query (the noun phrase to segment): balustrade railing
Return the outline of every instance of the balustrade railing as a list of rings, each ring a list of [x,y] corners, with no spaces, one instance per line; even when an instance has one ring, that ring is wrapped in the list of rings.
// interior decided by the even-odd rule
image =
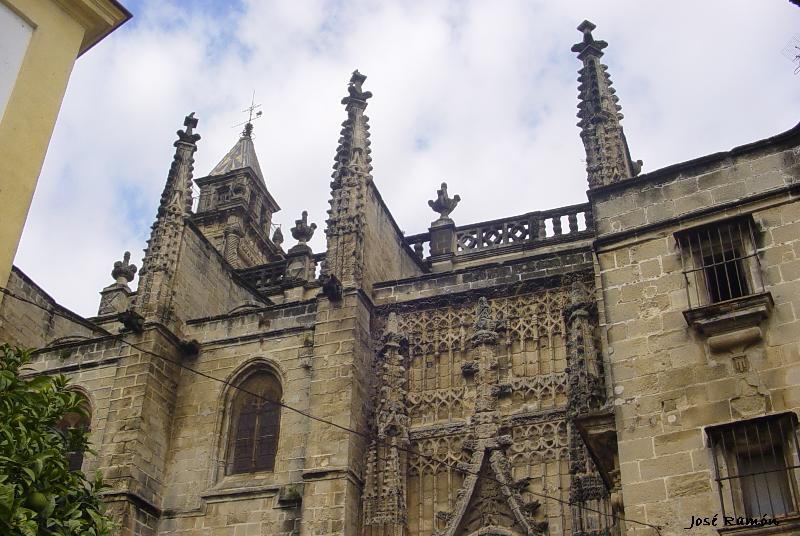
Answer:
[[[593,224],[590,203],[584,203],[543,211],[539,211],[517,216],[458,227],[455,230],[455,255],[462,255],[479,251],[505,247],[517,244],[532,243],[543,243],[562,240],[577,239],[593,230]],[[429,255],[430,232],[405,237],[406,242],[421,259]]]
[[[287,260],[278,261],[238,271],[238,273],[243,279],[254,287],[260,292],[268,291],[277,287],[285,280],[286,276]]]

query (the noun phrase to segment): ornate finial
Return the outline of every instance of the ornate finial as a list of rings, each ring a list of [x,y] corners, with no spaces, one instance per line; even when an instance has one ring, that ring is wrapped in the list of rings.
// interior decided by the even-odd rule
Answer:
[[[123,261],[115,261],[111,276],[115,279],[117,284],[125,285],[133,280],[138,268],[134,265],[129,263],[130,259],[130,251],[124,251]]]
[[[295,221],[295,226],[291,230],[292,236],[300,243],[297,245],[306,245],[307,241],[311,239],[317,226],[314,222],[308,225],[307,220],[308,212],[303,210],[301,218]]]
[[[606,48],[609,45],[604,41],[596,41],[593,37],[591,32],[597,27],[593,23],[585,19],[578,27],[577,30],[583,33],[583,41],[572,46],[571,50],[579,55],[580,59],[586,52],[599,58],[603,55],[602,49]]]
[[[440,189],[437,192],[437,199],[428,201],[429,206],[440,215],[439,220],[448,220],[450,213],[454,210],[461,199],[459,195],[456,195],[450,198],[447,191],[447,184],[443,182]]]
[[[372,97],[372,93],[369,91],[363,91],[362,86],[367,77],[361,73],[356,69],[352,74],[348,87],[349,96],[342,99],[342,104],[347,104],[353,100],[364,101]]]
[[[176,144],[180,142],[195,144],[201,137],[200,135],[193,132],[193,129],[197,127],[198,119],[194,117],[195,111],[186,116],[183,124],[187,129],[176,131],[179,139]]]
[[[277,227],[273,234],[272,238],[272,242],[277,246],[280,247],[281,245],[284,241],[284,237],[283,235],[280,227]]]

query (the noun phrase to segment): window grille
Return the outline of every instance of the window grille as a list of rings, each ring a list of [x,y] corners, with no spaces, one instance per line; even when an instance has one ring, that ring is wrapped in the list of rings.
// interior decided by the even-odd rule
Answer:
[[[688,299],[690,309],[744,297],[765,291],[760,269],[760,262],[756,250],[752,219],[747,217],[708,225],[679,232],[675,235],[681,252]]]
[[[738,517],[781,517],[798,512],[798,455],[797,418],[794,413],[786,413],[708,428],[707,432],[713,453],[716,481],[723,515]]]
[[[249,377],[240,384],[242,390],[238,391],[233,400],[231,435],[231,445],[229,451],[230,462],[228,466],[228,474],[274,470],[278,444],[280,419],[280,406],[272,402],[279,402],[281,398],[281,390],[278,381],[270,373],[260,373]]]

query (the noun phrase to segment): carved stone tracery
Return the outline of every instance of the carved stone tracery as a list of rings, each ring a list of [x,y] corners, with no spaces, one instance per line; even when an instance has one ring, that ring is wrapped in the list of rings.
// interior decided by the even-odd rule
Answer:
[[[589,274],[563,277],[559,286],[516,296],[498,296],[471,301],[449,301],[436,308],[402,309],[386,320],[385,333],[403,332],[404,361],[402,386],[384,372],[376,392],[376,433],[389,429],[403,429],[410,451],[422,455],[406,454],[405,500],[399,504],[384,484],[381,503],[406,514],[393,517],[396,525],[379,525],[376,508],[366,508],[374,520],[366,535],[399,534],[413,536],[456,534],[545,534],[549,522],[554,530],[580,534],[587,527],[609,528],[606,520],[585,515],[591,504],[601,509],[610,504],[609,494],[568,416],[598,405],[604,380],[595,337],[596,322]],[[538,501],[542,494],[580,501],[572,510],[551,499]],[[376,363],[384,368],[387,335],[383,335]],[[401,400],[395,393],[402,393],[403,409],[392,404]],[[383,476],[375,482],[396,482]],[[391,424],[400,416],[402,425]]]

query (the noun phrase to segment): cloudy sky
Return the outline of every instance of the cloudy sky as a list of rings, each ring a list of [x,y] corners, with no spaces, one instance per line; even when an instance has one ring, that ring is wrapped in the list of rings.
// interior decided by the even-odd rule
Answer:
[[[401,228],[410,234],[424,231],[435,216],[426,204],[444,179],[463,200],[452,216],[458,225],[586,201],[584,155],[576,120],[578,62],[569,48],[581,38],[575,28],[584,18],[596,23],[595,37],[609,42],[604,58],[623,107],[625,131],[635,159],[644,159],[644,172],[774,135],[800,121],[800,76],[781,50],[800,33],[800,10],[786,0],[566,1],[386,1],[352,0],[213,1],[123,0],[135,18],[77,61],[48,152],[15,263],[64,305],[84,315],[95,315],[101,287],[111,283],[110,268],[127,248],[138,267],[173,153],[175,134],[187,112],[196,111],[202,138],[196,155],[195,176],[205,176],[235,142],[253,90],[264,114],[256,124],[256,147],[269,189],[282,208],[274,220],[288,230],[303,209],[322,227],[326,216],[332,160],[344,111],[340,103],[353,68],[369,76],[364,86],[375,94],[369,105],[375,181]],[[325,249],[321,229],[311,244],[317,252]]]

